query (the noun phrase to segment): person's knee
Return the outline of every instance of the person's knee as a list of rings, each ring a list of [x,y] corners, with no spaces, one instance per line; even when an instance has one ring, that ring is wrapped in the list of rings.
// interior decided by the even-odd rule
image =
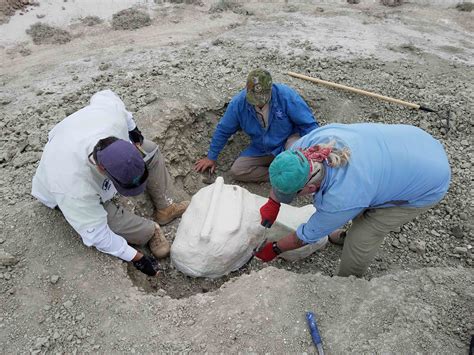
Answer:
[[[238,180],[238,178],[245,175],[246,173],[243,171],[242,166],[237,159],[233,164],[230,169],[230,173],[234,179]]]
[[[143,150],[149,153],[156,149],[157,145],[157,144],[150,140],[145,139],[143,142],[142,146]]]

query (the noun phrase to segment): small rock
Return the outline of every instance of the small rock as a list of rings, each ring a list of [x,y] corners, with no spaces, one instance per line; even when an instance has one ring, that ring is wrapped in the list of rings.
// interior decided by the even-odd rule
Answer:
[[[218,46],[223,44],[224,42],[220,39],[218,38],[214,40],[210,43],[214,46]]]
[[[428,121],[421,121],[419,126],[420,126],[421,129],[425,130],[429,130],[431,125]]]
[[[463,247],[455,247],[453,252],[455,253],[453,254],[463,255],[467,254],[468,250],[467,248]]]
[[[463,232],[461,227],[459,226],[453,226],[455,227],[451,228],[451,232],[455,238],[462,239],[463,237]]]
[[[433,236],[440,237],[440,234],[435,230],[431,230],[431,233]]]
[[[52,284],[56,284],[58,282],[59,278],[59,276],[57,275],[52,275],[50,279],[50,281]]]
[[[35,16],[39,19],[43,18],[47,15],[43,14],[38,14]]]
[[[99,70],[103,71],[108,69],[112,66],[111,65],[110,63],[101,63],[98,68]]]
[[[18,261],[15,257],[10,254],[6,252],[2,249],[0,249],[0,265],[5,266],[10,266],[15,265]]]
[[[9,97],[1,97],[0,100],[0,105],[6,105],[12,102],[12,99]]]
[[[47,347],[48,343],[48,338],[46,337],[40,337],[36,339],[35,347],[36,349],[40,349],[42,347]]]
[[[396,239],[394,239],[391,244],[392,246],[396,248],[400,248],[400,242]]]
[[[425,254],[426,248],[426,243],[423,241],[417,241],[416,243],[415,241],[416,252],[419,254]]]
[[[151,94],[147,95],[144,99],[145,103],[148,104],[149,104],[157,100],[157,97],[155,96],[156,95]]]
[[[73,306],[73,302],[69,300],[65,302],[64,301],[63,306],[67,309],[68,309],[72,307]]]

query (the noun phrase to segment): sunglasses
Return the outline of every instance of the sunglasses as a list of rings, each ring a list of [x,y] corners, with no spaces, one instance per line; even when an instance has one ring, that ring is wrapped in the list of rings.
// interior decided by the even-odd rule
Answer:
[[[105,167],[101,166],[100,167],[104,170],[106,174],[113,182],[118,184],[118,185],[124,189],[131,189],[136,188],[142,185],[147,179],[149,175],[149,173],[146,164],[145,165],[145,169],[143,174],[139,177],[134,178],[132,182],[130,183],[124,183],[119,180],[116,178],[105,169]],[[95,166],[100,166],[95,161],[93,158],[93,152],[88,155],[88,159],[91,164]]]
[[[322,169],[319,169],[315,171],[309,178],[305,184],[302,189],[298,190],[297,193],[298,194],[302,192],[304,188],[305,187],[318,175],[321,170]]]

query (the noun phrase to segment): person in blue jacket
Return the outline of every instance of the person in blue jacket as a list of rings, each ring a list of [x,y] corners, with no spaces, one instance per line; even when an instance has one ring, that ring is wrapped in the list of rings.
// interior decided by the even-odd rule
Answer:
[[[272,188],[268,202],[260,208],[263,226],[270,227],[278,215],[281,202],[289,204],[296,195],[314,194],[313,201],[316,211],[307,222],[299,226],[295,232],[274,243],[268,243],[256,256],[265,261],[273,260],[280,252],[297,248],[309,243],[314,243],[328,234],[330,242],[343,245],[341,260],[337,274],[341,276],[354,275],[360,277],[366,272],[386,234],[399,228],[435,205],[444,197],[449,187],[451,174],[447,156],[441,143],[419,128],[407,125],[364,124],[331,124],[317,129],[295,142],[291,149],[278,155],[269,167],[270,180]],[[351,220],[353,225],[346,231],[338,229]]]
[[[233,164],[230,172],[237,181],[268,181],[268,167],[276,155],[286,149],[298,139],[319,127],[309,107],[297,92],[283,84],[272,84],[272,78],[268,71],[261,69],[257,69],[250,72],[247,79],[246,89],[243,90],[232,99],[223,117],[217,126],[212,138],[207,157],[198,160],[195,164],[195,171],[203,172],[210,168],[211,173],[215,172],[217,157],[231,136],[241,129],[251,137],[251,144],[240,155]]]

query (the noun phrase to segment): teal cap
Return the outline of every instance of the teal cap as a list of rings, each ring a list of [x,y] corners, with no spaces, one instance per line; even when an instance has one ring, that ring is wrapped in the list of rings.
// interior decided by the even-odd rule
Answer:
[[[307,182],[310,171],[310,165],[308,161],[301,151],[294,151],[288,150],[281,153],[274,159],[269,168],[269,175],[274,194],[280,202],[287,203],[291,202],[299,190],[303,188]]]

